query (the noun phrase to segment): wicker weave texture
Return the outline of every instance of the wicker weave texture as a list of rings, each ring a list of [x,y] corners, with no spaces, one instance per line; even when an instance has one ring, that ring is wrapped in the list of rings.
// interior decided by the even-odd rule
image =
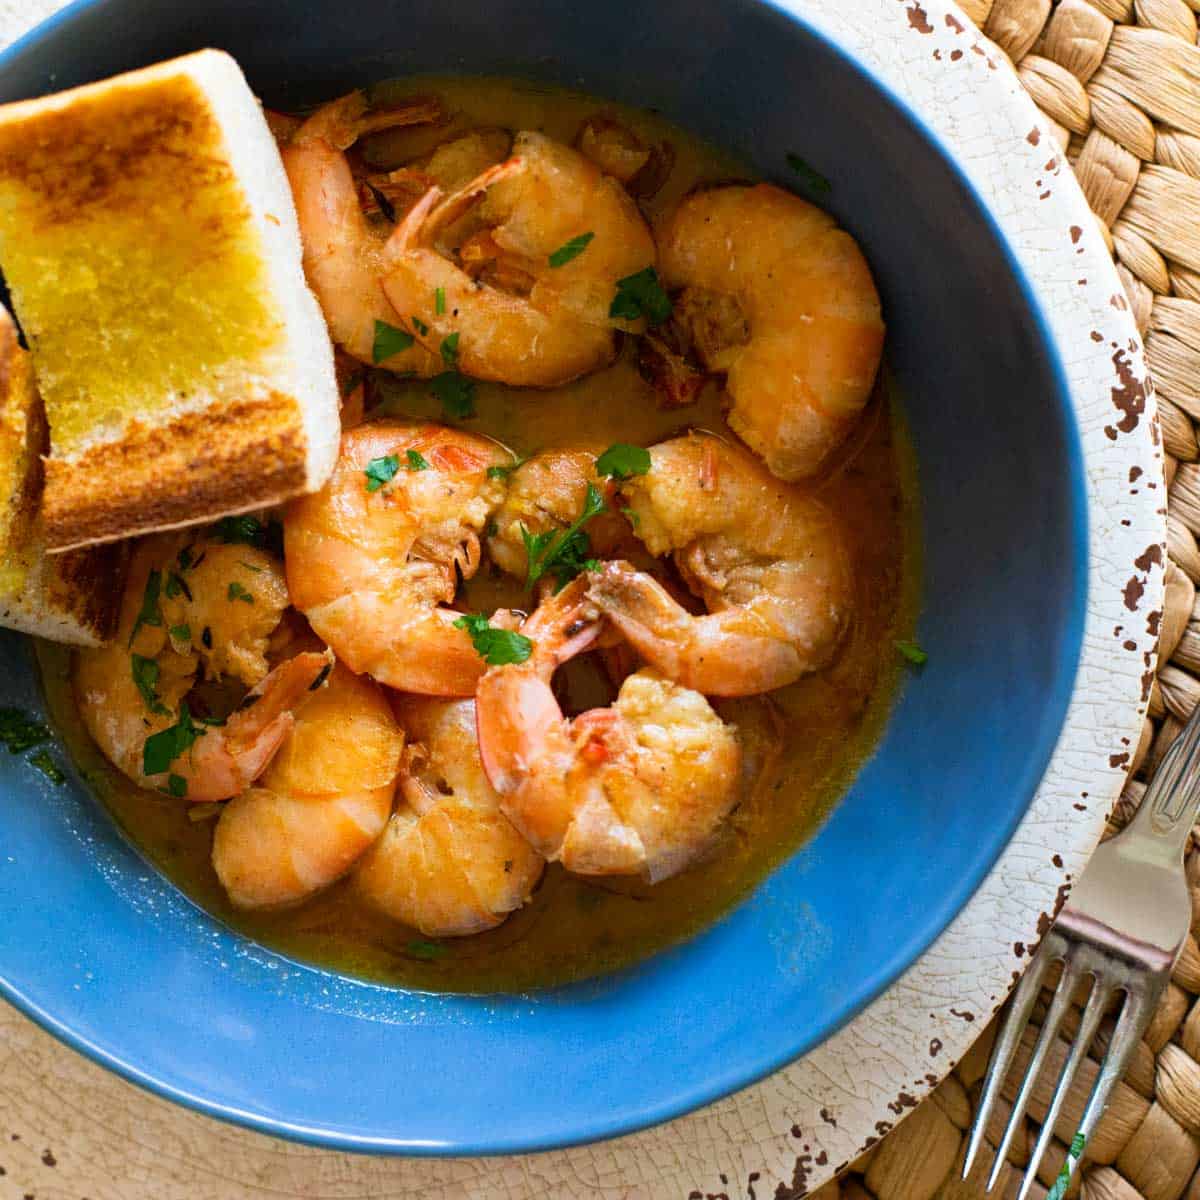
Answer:
[[[961,0],[961,7],[1012,61],[1022,82],[1046,116],[1075,171],[1113,256],[1143,337],[1158,396],[1167,470],[1169,551],[1158,677],[1125,793],[1109,824],[1112,833],[1127,821],[1145,789],[1143,781],[1200,700],[1200,547],[1200,452],[1196,424],[1200,419],[1200,48],[1197,44],[1197,0]],[[1161,1006],[1089,1149],[1089,1164],[1066,1194],[1092,1200],[1200,1200],[1200,846],[1194,833],[1187,865],[1193,888],[1193,931]],[[965,1183],[958,1179],[965,1138],[995,1032],[994,1023],[946,1081],[843,1179],[816,1192],[814,1200],[980,1200],[990,1158]],[[1048,1154],[1032,1196],[1044,1200],[1099,1066],[1093,1057],[1081,1073],[1056,1129],[1057,1151]],[[994,1196],[1014,1198],[1052,1088],[1043,1080]],[[1070,1044],[1061,1038],[1045,1075],[1052,1079]],[[1016,1069],[1029,1060],[1035,1031],[1029,1030]],[[1002,1103],[991,1134],[996,1141],[1009,1111]],[[1092,1055],[1103,1054],[1103,1030]]]

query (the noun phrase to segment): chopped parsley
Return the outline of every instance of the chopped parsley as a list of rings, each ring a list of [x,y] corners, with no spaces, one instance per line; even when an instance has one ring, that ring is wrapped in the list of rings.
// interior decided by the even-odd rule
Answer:
[[[444,287],[439,287],[435,289],[435,311],[436,315],[443,315],[446,310],[446,299]]]
[[[175,724],[148,737],[144,743],[142,769],[144,775],[151,776],[165,773],[174,761],[189,750],[205,731],[193,722],[187,703],[181,705],[178,720]]]
[[[248,604],[254,604],[254,596],[248,591],[237,581],[233,581],[228,585],[227,594],[227,600],[231,602],[239,600]]]
[[[480,614],[467,614],[454,621],[454,626],[468,633],[477,652],[489,665],[496,666],[525,662],[531,655],[533,643],[529,638],[519,633],[490,626],[488,618]]]
[[[406,469],[411,472],[416,471],[422,471],[431,469],[431,465],[418,451],[411,449],[406,451]]]
[[[640,527],[640,515],[629,506],[622,506],[620,511],[627,519],[635,531]]]
[[[186,778],[172,772],[168,777],[167,784],[165,789],[166,793],[173,797],[178,798],[186,797],[187,793],[187,782]]]
[[[62,769],[56,764],[47,750],[43,749],[30,756],[29,763],[44,774],[54,785],[62,785],[66,780],[66,776]]]
[[[518,456],[512,463],[505,465],[494,465],[487,468],[486,475],[489,479],[506,479],[528,461],[528,458],[524,456]]]
[[[896,641],[894,645],[898,652],[910,663],[917,666],[923,665],[928,660],[928,654],[914,641]]]
[[[788,165],[810,192],[826,194],[831,191],[832,186],[829,180],[815,169],[801,157],[793,153],[787,153],[786,160]]]
[[[440,344],[440,354],[447,367],[453,369],[457,367],[458,361],[458,349],[460,334],[456,331],[446,336]]]
[[[157,689],[160,672],[160,665],[155,659],[136,654],[131,654],[131,675],[146,707],[151,712],[157,714],[166,714],[168,711],[158,698]]]
[[[447,952],[447,947],[441,943],[423,940],[409,941],[406,948],[408,953],[415,958],[430,961],[443,957]]]
[[[548,261],[550,268],[560,268],[579,256],[586,248],[596,235],[590,231],[570,239],[555,251],[549,255]]]
[[[430,382],[430,389],[435,398],[441,403],[444,415],[451,419],[466,419],[475,416],[475,386],[473,381],[464,377],[455,370],[448,370],[434,377]]]
[[[558,531],[549,530],[532,536],[522,524],[521,532],[528,559],[526,586],[530,590],[548,571],[557,579],[556,592],[584,570],[597,570],[598,562],[591,554],[591,544],[582,527],[593,517],[606,510],[601,494],[593,484],[588,483],[584,509],[580,516],[566,529]]]
[[[418,317],[413,316],[409,319],[419,335],[423,337],[428,335],[429,331],[429,326]]]
[[[376,492],[392,479],[399,470],[400,464],[398,457],[391,454],[369,460],[364,472],[366,479],[366,490],[370,493]]]
[[[191,635],[190,626],[186,624],[181,624],[170,627],[169,631],[169,635],[174,641],[191,643]]]
[[[637,475],[645,475],[650,470],[651,460],[649,451],[642,447],[624,443],[616,443],[603,452],[596,461],[596,473],[600,476],[608,476],[620,482]]]
[[[415,342],[413,335],[402,329],[376,319],[374,323],[374,337],[372,349],[372,361],[377,365],[411,348]]]
[[[659,282],[656,270],[652,267],[648,267],[618,281],[616,294],[610,306],[609,318],[639,319],[644,316],[651,325],[659,325],[670,317],[673,304]]]
[[[151,570],[148,575],[144,589],[142,603],[129,638],[130,646],[143,626],[161,627],[163,623],[160,600],[162,587],[162,573],[158,570]]]
[[[173,570],[167,573],[164,595],[169,599],[175,599],[181,594],[190,602],[193,598],[190,588],[181,575]]]
[[[187,571],[198,567],[204,559],[206,555],[206,551],[201,551],[198,556],[193,556],[193,547],[189,546],[185,546],[179,553],[177,557],[177,561],[180,571]]]
[[[43,723],[32,718],[20,709],[4,706],[0,711],[0,740],[11,754],[16,754],[41,745],[51,740],[52,734],[49,728]]]
[[[244,515],[221,518],[214,526],[212,531],[218,540],[226,544],[245,544],[254,546],[281,557],[283,548],[283,534],[282,525],[276,520],[265,522],[252,515]],[[201,560],[197,559],[192,565],[196,565]]]

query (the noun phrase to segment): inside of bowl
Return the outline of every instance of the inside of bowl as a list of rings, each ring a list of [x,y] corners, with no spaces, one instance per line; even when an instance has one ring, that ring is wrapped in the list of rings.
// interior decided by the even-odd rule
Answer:
[[[904,687],[881,748],[816,838],[733,913],[698,939],[619,975],[532,997],[459,998],[392,991],[292,964],[233,936],[190,905],[132,851],[76,778],[57,790],[15,757],[0,760],[0,917],[7,932],[0,970],[8,994],[69,1040],[140,1081],[216,1113],[328,1144],[425,1152],[501,1152],[600,1138],[672,1115],[749,1082],[829,1035],[910,963],[960,909],[998,854],[1033,795],[1065,713],[1081,636],[1087,548],[1080,454],[1056,355],[1019,272],[973,193],[911,115],[844,56],[778,7],[746,0],[558,3],[554,0],[363,0],[352,7],[281,0],[108,0],[77,6],[2,62],[0,101],[55,90],[209,44],[231,50],[268,104],[292,108],[356,85],[417,70],[517,74],[655,107],[788,185],[787,153],[798,153],[834,183],[827,204],[863,244],[880,285],[889,327],[889,350],[919,458],[924,550],[920,638],[930,660]],[[0,704],[37,704],[30,655],[14,637],[0,639]]]

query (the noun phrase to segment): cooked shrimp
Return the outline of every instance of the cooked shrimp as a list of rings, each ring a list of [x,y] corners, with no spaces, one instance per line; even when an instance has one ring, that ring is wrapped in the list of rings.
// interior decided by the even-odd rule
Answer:
[[[556,667],[594,643],[602,625],[586,597],[587,581],[582,575],[557,595],[544,601],[521,629],[535,644],[526,663],[491,668],[479,683],[476,700],[481,760],[506,816],[543,856],[580,875],[639,874],[654,883],[681,871],[708,850],[725,817],[737,803],[741,752],[735,729],[723,723],[702,695],[643,669],[626,678],[612,707],[587,711],[569,721],[563,715],[550,685]]]
[[[879,300],[869,268],[856,242],[820,209],[777,187],[765,185],[717,187],[689,195],[658,232],[661,278],[668,289],[684,289],[676,301],[674,322],[683,326],[706,369],[723,373],[730,403],[729,424],[780,479],[795,480],[813,475],[851,431],[869,396],[879,365],[884,337]]]
[[[366,900],[389,916],[434,937],[470,935],[497,926],[528,900],[542,873],[543,860],[502,815],[498,797],[488,783],[479,758],[474,701],[444,700],[409,696],[396,700],[396,712],[410,739],[402,764],[398,804],[383,835],[355,870],[355,883]]]
[[[640,324],[611,318],[608,313],[620,280],[655,264],[655,242],[629,194],[581,154],[536,132],[517,133],[511,158],[447,197],[433,187],[397,226],[386,251],[391,265],[382,285],[395,310],[405,315],[406,327],[432,351],[448,336],[459,333],[458,364],[467,375],[520,386],[557,386],[608,363],[614,354],[616,329],[640,329]],[[455,246],[445,233],[476,205],[484,227],[465,244]],[[573,240],[591,237],[573,258],[555,267],[550,258]]]
[[[429,101],[418,98],[399,107],[373,111],[362,92],[355,92],[321,107],[297,130],[281,152],[299,217],[305,274],[319,302],[334,341],[355,358],[367,363],[375,363],[376,322],[398,327],[400,321],[380,288],[387,232],[369,222],[360,205],[358,189],[344,152],[358,137],[372,130],[432,120]],[[440,360],[416,343],[378,363],[388,370],[431,376],[441,369]]]
[[[591,578],[590,598],[653,667],[667,677],[707,695],[736,696],[771,691],[827,664],[837,649],[853,612],[851,570],[842,534],[834,515],[817,499],[771,476],[752,455],[705,434],[691,434],[652,447],[650,472],[617,485],[635,518],[637,533],[653,555],[671,554],[690,589],[706,602],[707,615],[692,615],[648,574],[621,563],[606,563]]]
[[[343,876],[382,833],[391,809],[404,738],[380,687],[338,663],[325,685],[301,710],[290,733],[257,785],[237,796],[223,809],[214,833],[212,863],[234,906],[247,909],[279,907],[299,902]]]
[[[380,419],[345,432],[333,476],[320,492],[291,502],[284,516],[287,579],[292,600],[326,644],[356,673],[367,673],[397,690],[433,695],[470,696],[484,667],[467,633],[453,624],[462,615],[445,606],[453,600],[459,575],[468,580],[479,568],[481,531],[505,494],[503,478],[488,478],[488,468],[508,462],[508,452],[483,438],[433,424]],[[395,472],[381,486],[379,470]]]
[[[527,573],[528,555],[522,530],[533,536],[552,530],[565,529],[580,517],[584,509],[588,484],[595,486],[606,500],[606,510],[588,521],[585,530],[596,558],[624,557],[636,542],[628,523],[611,505],[614,490],[611,481],[596,477],[595,460],[605,447],[594,447],[567,448],[538,452],[512,471],[504,500],[495,514],[487,546],[493,561],[506,572],[523,579]]]
[[[266,661],[267,638],[282,613],[276,597],[283,586],[277,563],[250,546],[227,547],[170,535],[145,539],[135,550],[115,640],[101,649],[81,652],[76,659],[74,684],[84,724],[103,753],[135,783],[198,801],[223,800],[243,790],[268,764],[293,725],[293,713],[305,702],[327,666],[327,655],[300,653],[271,671]],[[185,702],[203,662],[212,677],[227,673],[254,686],[241,707],[222,723],[213,725],[193,716]],[[243,590],[250,599],[230,598],[230,584],[237,582],[226,551],[255,564],[258,573],[242,568]],[[184,550],[205,557],[185,568]],[[173,729],[166,742],[150,740]],[[209,555],[216,572],[203,569]]]

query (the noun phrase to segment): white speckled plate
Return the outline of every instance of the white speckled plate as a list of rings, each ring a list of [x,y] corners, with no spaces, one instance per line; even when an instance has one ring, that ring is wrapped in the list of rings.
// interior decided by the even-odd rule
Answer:
[[[1088,612],[1081,663],[1067,720],[1041,788],[1013,840],[971,902],[919,962],[836,1036],[785,1070],[698,1113],[614,1142],[512,1159],[373,1161],[294,1148],[296,1154],[321,1157],[342,1183],[353,1173],[356,1195],[462,1196],[640,1198],[700,1195],[771,1196],[778,1187],[812,1190],[881,1136],[947,1072],[1000,1004],[1048,920],[1083,867],[1120,787],[1144,716],[1161,605],[1165,502],[1145,504],[1146,493],[1163,494],[1161,452],[1141,347],[1110,258],[1062,154],[1004,59],[953,6],[938,0],[793,0],[780,6],[795,12],[863,62],[924,118],[986,203],[1041,300],[1068,378],[1086,458],[1091,542]],[[59,6],[54,0],[0,0],[0,35],[8,41]],[[211,1150],[236,1142],[244,1163],[251,1134],[213,1127]],[[148,1115],[167,1107],[144,1096]],[[180,1121],[208,1123],[181,1112]]]

